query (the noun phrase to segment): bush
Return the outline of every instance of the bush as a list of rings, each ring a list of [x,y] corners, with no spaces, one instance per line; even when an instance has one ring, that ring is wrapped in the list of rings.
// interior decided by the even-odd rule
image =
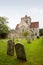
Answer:
[[[26,37],[29,33],[28,31],[24,31],[23,33],[22,31],[22,35]]]

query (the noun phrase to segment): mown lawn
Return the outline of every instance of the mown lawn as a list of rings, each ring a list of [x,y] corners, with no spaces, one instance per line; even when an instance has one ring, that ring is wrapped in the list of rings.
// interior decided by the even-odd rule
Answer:
[[[9,56],[5,53],[7,53],[7,40],[3,39],[5,40],[0,40],[0,65],[42,65],[43,63],[43,39],[41,37],[40,39],[36,39],[31,42],[30,44],[26,42],[28,41],[24,40],[26,39],[22,40],[21,41],[22,44],[23,42],[26,54],[27,61],[25,62],[21,61],[17,59],[15,51],[14,52],[14,56]]]

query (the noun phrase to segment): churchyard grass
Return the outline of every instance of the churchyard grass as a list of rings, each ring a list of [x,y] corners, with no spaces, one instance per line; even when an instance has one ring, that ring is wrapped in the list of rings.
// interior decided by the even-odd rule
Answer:
[[[43,63],[43,39],[41,37],[40,39],[36,39],[32,41],[31,42],[30,44],[28,43],[27,42],[25,39],[21,40],[19,42],[24,44],[25,51],[26,53],[26,57],[27,61],[23,62],[25,61],[21,61],[17,59],[16,52],[14,48],[14,56],[11,56],[7,55],[7,40],[5,39],[3,40],[2,38],[0,41],[0,65],[42,65]],[[18,41],[14,41],[17,42],[18,42]]]

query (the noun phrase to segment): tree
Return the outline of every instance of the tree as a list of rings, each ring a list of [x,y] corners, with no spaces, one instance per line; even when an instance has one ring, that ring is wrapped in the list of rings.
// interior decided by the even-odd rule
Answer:
[[[22,31],[23,36],[25,37],[29,34],[28,31],[24,31],[23,33]]]
[[[43,29],[39,29],[39,32],[40,36],[43,36]]]
[[[22,32],[22,34],[26,39],[28,43],[31,43],[31,31],[26,30]]]
[[[7,35],[9,30],[8,29],[7,22],[8,24],[7,18],[3,17],[0,17],[0,38],[5,38]]]

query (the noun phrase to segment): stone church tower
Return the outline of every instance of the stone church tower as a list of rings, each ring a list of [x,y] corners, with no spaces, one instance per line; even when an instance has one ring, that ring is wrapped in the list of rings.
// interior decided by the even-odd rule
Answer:
[[[23,36],[20,34],[23,34],[21,33],[25,31],[32,32],[30,30],[31,20],[30,15],[28,18],[27,15],[24,16],[26,17],[22,17],[21,20],[20,24],[17,24],[15,31],[16,32],[16,36]]]
[[[18,28],[26,30],[24,29],[30,29],[31,21],[30,15],[28,18],[27,15],[24,16],[26,17],[22,17],[21,20],[20,24],[19,24]]]

